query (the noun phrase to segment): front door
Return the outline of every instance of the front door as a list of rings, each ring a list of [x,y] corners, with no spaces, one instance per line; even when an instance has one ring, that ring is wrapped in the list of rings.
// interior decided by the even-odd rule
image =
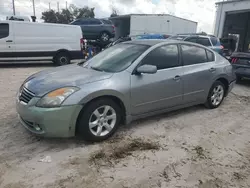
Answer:
[[[151,112],[171,107],[182,104],[183,85],[182,80],[183,70],[179,60],[178,49],[177,45],[166,45],[157,48],[150,52],[142,61],[139,65],[153,65],[157,66],[157,73],[153,74],[135,74],[131,75],[131,103],[132,115],[137,115]]]
[[[3,62],[11,61],[16,60],[14,52],[15,52],[15,45],[14,37],[12,31],[12,24],[8,23],[0,23],[0,61]]]

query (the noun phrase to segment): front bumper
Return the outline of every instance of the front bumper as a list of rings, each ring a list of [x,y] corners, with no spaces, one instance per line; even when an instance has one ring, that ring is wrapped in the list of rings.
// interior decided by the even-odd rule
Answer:
[[[75,135],[75,127],[78,116],[83,106],[79,105],[69,106],[64,106],[56,108],[44,108],[36,107],[35,104],[40,99],[35,97],[27,104],[20,102],[17,98],[16,103],[16,107],[20,120],[24,127],[34,134],[47,137],[71,137]]]

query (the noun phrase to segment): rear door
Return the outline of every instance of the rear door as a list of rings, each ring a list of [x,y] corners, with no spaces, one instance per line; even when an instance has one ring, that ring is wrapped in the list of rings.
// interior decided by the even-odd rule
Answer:
[[[103,29],[103,24],[100,20],[96,19],[90,19],[89,22],[89,29],[91,32],[91,36],[95,37],[93,38],[98,38],[100,36],[101,32]]]
[[[13,26],[11,22],[7,23],[0,23],[0,61],[4,62],[5,61],[11,61],[16,60],[15,55],[15,45],[13,29],[12,28]]]
[[[184,103],[202,102],[206,99],[208,91],[210,88],[212,83],[215,76],[216,69],[215,68],[214,69],[215,65],[214,59],[215,61],[214,53],[211,51],[201,47],[195,45],[181,44],[182,57],[183,65],[183,74],[184,96]]]

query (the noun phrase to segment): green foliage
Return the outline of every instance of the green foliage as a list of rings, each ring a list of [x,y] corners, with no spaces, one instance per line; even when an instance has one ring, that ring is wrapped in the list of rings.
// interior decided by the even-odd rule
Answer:
[[[93,18],[95,17],[94,8],[90,8],[86,6],[82,8],[79,8],[72,4],[69,7],[69,9],[62,9],[61,12],[55,12],[54,10],[50,10],[42,12],[42,16],[41,19],[42,19],[47,23],[58,23],[67,24],[75,20],[75,19],[86,18]]]

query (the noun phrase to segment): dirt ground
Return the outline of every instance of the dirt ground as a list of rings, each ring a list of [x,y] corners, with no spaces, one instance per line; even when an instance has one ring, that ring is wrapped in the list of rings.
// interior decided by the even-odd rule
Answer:
[[[38,65],[24,65],[0,66],[0,170],[0,188],[94,188],[98,187],[107,188],[149,188],[153,187],[172,188],[227,188],[250,187],[250,97],[250,81],[246,80],[235,86],[234,90],[226,99],[220,108],[213,110],[207,110],[202,106],[198,106],[141,120],[120,128],[114,137],[102,143],[88,144],[79,139],[49,139],[36,137],[27,132],[18,121],[15,106],[15,96],[19,87],[26,77],[38,71],[52,67],[45,64]],[[51,162],[38,162],[46,156],[51,156]]]

